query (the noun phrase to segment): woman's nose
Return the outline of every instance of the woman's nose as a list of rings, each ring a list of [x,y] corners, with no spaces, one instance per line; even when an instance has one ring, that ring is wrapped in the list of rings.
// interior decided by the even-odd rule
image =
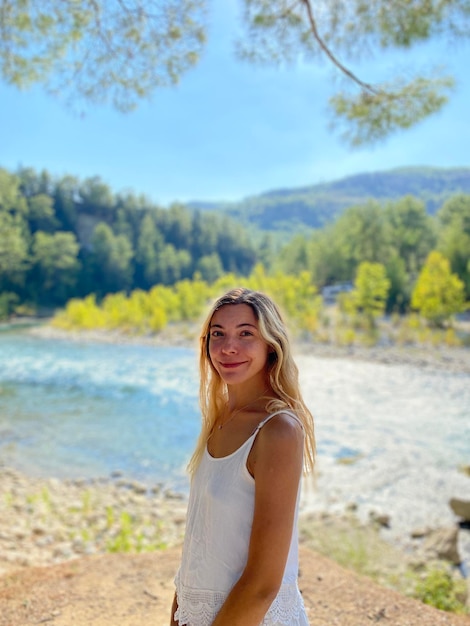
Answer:
[[[222,351],[226,353],[233,353],[237,351],[237,347],[236,342],[233,338],[227,337],[226,337],[222,347]]]

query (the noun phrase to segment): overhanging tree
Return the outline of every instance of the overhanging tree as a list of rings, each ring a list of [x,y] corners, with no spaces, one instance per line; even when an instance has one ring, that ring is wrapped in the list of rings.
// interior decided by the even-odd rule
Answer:
[[[60,94],[73,103],[110,103],[120,110],[129,111],[157,88],[175,84],[181,76],[197,63],[205,44],[210,0],[43,0],[0,0],[0,75],[6,83],[22,87],[41,82],[51,93]],[[384,138],[397,129],[406,129],[441,109],[447,101],[454,82],[453,77],[433,69],[426,75],[417,72],[413,77],[409,66],[406,74],[386,77],[376,85],[351,70],[351,63],[366,56],[373,58],[388,50],[399,49],[408,50],[421,42],[437,39],[466,39],[469,34],[470,5],[467,0],[240,0],[246,29],[238,45],[239,55],[250,60],[273,63],[306,59],[316,62],[324,57],[347,80],[345,89],[331,97],[330,107],[337,124],[343,125],[343,137],[353,145],[373,142]]]
[[[149,95],[155,88],[175,84],[181,75],[196,63],[201,52],[205,37],[205,16],[204,3],[197,0],[20,0],[0,0],[0,72],[6,82],[22,88],[35,83],[43,83],[49,92],[61,95],[70,102],[77,103],[81,101],[94,104],[109,102],[119,110],[127,111],[133,108],[141,98]]]

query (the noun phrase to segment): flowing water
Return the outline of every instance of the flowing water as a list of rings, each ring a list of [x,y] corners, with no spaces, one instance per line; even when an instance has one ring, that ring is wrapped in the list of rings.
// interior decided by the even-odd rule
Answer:
[[[0,334],[0,462],[32,475],[67,477],[104,477],[119,469],[127,476],[150,483],[161,482],[173,489],[187,492],[188,484],[185,468],[199,430],[197,357],[191,348],[84,343],[35,337],[25,330],[5,329]],[[371,509],[390,514],[393,528],[401,532],[417,526],[440,526],[455,522],[447,502],[452,495],[470,500],[470,479],[457,469],[470,463],[470,375],[401,365],[391,365],[301,355],[297,357],[305,399],[315,415],[318,446],[317,484],[314,490],[305,489],[304,506],[318,510],[343,510],[348,503],[355,503],[364,517]]]

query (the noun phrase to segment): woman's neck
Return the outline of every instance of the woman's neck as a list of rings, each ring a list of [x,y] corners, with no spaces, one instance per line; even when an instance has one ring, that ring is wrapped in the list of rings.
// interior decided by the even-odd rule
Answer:
[[[227,406],[230,411],[240,410],[244,407],[256,408],[263,398],[271,397],[273,395],[269,385],[267,384],[261,385],[263,386],[258,385],[248,389],[244,385],[241,389],[236,389],[229,387],[228,394]]]

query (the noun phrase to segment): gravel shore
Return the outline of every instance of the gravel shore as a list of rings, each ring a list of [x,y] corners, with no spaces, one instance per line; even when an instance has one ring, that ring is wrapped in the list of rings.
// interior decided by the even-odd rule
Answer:
[[[166,489],[160,484],[149,486],[140,482],[128,480],[118,471],[110,477],[99,479],[60,480],[53,478],[30,477],[10,468],[0,466],[0,576],[14,570],[37,566],[49,566],[85,556],[113,553],[133,553],[154,552],[181,545],[184,536],[187,500],[184,495]],[[301,510],[299,523],[300,543],[317,551],[336,556],[340,562],[346,558],[348,549],[364,553],[364,571],[385,583],[390,576],[402,576],[408,566],[418,563],[421,568],[427,563],[436,559],[436,545],[448,544],[447,551],[457,551],[457,530],[444,530],[444,535],[438,533],[427,554],[418,548],[421,542],[416,542],[414,552],[406,554],[402,547],[380,539],[380,528],[388,525],[388,516],[373,516],[366,522],[360,522],[352,509],[339,514]],[[420,536],[423,541],[430,539],[434,531],[429,529]]]
[[[346,346],[318,343],[306,338],[293,338],[293,348],[295,352],[325,358],[355,359],[392,365],[403,364],[424,368],[438,369],[461,373],[470,374],[470,347],[458,347],[411,345],[380,345],[369,347],[356,345]],[[159,346],[175,346],[191,348],[197,348],[198,327],[194,323],[169,324],[164,332],[152,336],[130,335],[117,331],[65,331],[46,324],[31,327],[29,332],[36,336],[46,339],[59,339],[90,343],[96,342]]]
[[[86,480],[64,480],[27,477],[12,469],[0,467],[0,575],[17,568],[41,565],[50,565],[85,555],[99,554],[109,552],[143,552],[166,548],[181,543],[184,532],[186,509],[186,500],[182,495],[166,490],[159,484],[149,487],[135,481],[129,481],[118,474],[108,479]]]

